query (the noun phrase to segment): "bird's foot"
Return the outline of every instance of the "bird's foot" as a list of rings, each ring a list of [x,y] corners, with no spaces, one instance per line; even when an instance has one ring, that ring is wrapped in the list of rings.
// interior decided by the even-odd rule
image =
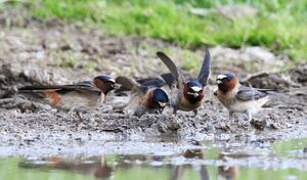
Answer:
[[[196,117],[198,114],[198,110],[196,109],[194,110],[193,111],[194,115],[191,117]]]
[[[232,123],[228,123],[222,122],[220,124],[220,129],[221,129],[228,132],[235,132],[235,130],[232,125]]]
[[[250,122],[253,127],[258,130],[264,130],[264,128],[265,128],[267,124],[265,120],[264,119],[262,120],[257,119],[253,118],[252,118]]]

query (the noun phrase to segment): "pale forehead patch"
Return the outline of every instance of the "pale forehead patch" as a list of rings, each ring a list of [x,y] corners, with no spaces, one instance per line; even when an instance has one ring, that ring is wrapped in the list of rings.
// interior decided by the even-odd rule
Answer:
[[[111,78],[106,81],[109,81],[113,83],[115,83],[115,80]]]
[[[198,91],[202,90],[202,88],[197,86],[192,86],[194,87],[189,87],[195,92],[200,92]]]
[[[227,78],[227,76],[223,74],[221,74],[217,76],[217,79],[221,79],[219,80]]]

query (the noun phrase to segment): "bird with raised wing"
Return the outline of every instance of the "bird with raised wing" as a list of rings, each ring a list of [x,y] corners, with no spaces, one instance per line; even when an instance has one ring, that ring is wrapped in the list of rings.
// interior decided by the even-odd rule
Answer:
[[[139,82],[133,80],[123,76],[120,76],[115,79],[116,83],[120,84],[122,89],[123,88],[132,92],[131,95],[130,99],[126,107],[125,106],[125,111],[130,115],[135,115],[139,117],[146,113],[157,113],[155,112],[161,113],[165,107],[166,107],[169,102],[168,94],[164,90],[160,88],[161,84],[160,85],[161,81],[155,80],[139,80]]]
[[[165,74],[161,75],[170,87],[172,92],[171,99],[171,105],[173,108],[173,113],[176,114],[177,110],[188,111],[193,111],[196,116],[197,114],[198,108],[201,106],[205,95],[204,93],[204,89],[207,84],[210,75],[211,63],[211,58],[208,48],[206,51],[202,65],[199,73],[197,79],[185,80],[182,74],[175,64],[167,55],[162,52],[157,52],[157,55],[167,67],[170,70],[171,74]]]

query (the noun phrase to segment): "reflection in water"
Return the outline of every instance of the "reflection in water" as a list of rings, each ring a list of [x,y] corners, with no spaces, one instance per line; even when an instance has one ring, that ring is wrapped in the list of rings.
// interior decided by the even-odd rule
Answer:
[[[184,171],[188,169],[191,169],[191,165],[181,165],[177,166],[174,166],[172,169],[172,171],[171,180],[182,180],[182,179],[184,176]],[[182,156],[186,158],[187,159],[203,159],[203,153],[201,149],[194,149],[192,150],[187,150],[183,152]],[[200,169],[198,171],[198,175],[199,173],[200,180],[209,180],[209,176],[207,168],[205,165],[200,165]]]
[[[90,176],[94,177],[97,179],[110,179],[110,178],[114,172],[119,171],[127,172],[130,169],[137,167],[150,167],[151,162],[163,162],[167,161],[171,157],[165,156],[155,156],[133,155],[118,155],[110,159],[110,163],[105,156],[89,158],[85,160],[75,160],[67,159],[59,157],[53,157],[39,161],[34,161],[26,160],[19,163],[19,167],[26,168],[36,168],[48,170],[52,169],[56,169],[68,171],[74,173],[79,173]],[[206,165],[200,164],[195,167],[188,163],[183,163],[180,165],[169,165],[159,166],[159,168],[167,169],[169,173],[169,180],[184,180],[185,174],[189,175],[193,169],[196,175],[197,179],[202,180],[210,180],[209,172]],[[217,169],[219,179],[232,180],[236,179],[239,172],[239,167],[235,166],[219,166]],[[180,157],[184,157],[187,162],[206,159],[205,154],[201,149],[195,149],[191,150],[189,149],[178,155]],[[219,160],[225,161],[227,160],[225,155],[220,154],[218,157]]]
[[[183,180],[185,170],[190,170],[192,168],[191,165],[180,165],[178,166],[174,166],[172,169],[171,180]],[[199,171],[198,170],[199,178],[201,180],[209,180],[209,176],[207,168],[205,165],[201,165]]]
[[[190,174],[191,170],[195,169],[195,173],[199,180],[209,180],[209,174],[206,166],[200,164],[198,168],[193,168],[190,164],[176,165],[167,165],[168,163],[164,165],[156,167],[149,166],[153,162],[163,162],[167,161],[171,157],[165,156],[155,156],[133,155],[118,155],[110,158],[110,162],[104,156],[98,157],[94,157],[84,160],[75,160],[67,159],[59,157],[54,157],[38,161],[24,160],[19,163],[19,167],[23,168],[32,169],[49,170],[54,169],[63,170],[69,172],[82,174],[94,177],[97,179],[109,179],[114,173],[119,171],[126,173],[131,169],[138,167],[144,168],[159,169],[164,169],[168,174],[169,179],[174,180],[183,180],[185,173]],[[187,159],[185,160],[192,160],[203,159],[203,152],[200,150],[187,150],[178,155]]]
[[[219,166],[218,168],[218,172],[220,179],[231,180],[235,180],[237,176],[239,173],[239,167],[237,166]],[[224,154],[220,154],[219,157],[220,160],[226,161],[226,157],[227,158]]]
[[[271,169],[241,168],[239,166],[231,165],[233,163],[228,163],[233,159],[244,159],[244,157],[230,154],[215,151],[216,154],[212,154],[212,152],[201,149],[190,149],[177,154],[166,156],[144,155],[113,155],[88,158],[84,159],[80,158],[76,158],[72,160],[59,157],[55,157],[44,159],[38,161],[24,160],[19,163],[19,169],[30,169],[36,169],[41,171],[30,171],[35,179],[35,177],[40,177],[37,172],[48,172],[48,175],[52,175],[52,173],[58,173],[65,172],[71,179],[75,179],[73,175],[78,174],[87,175],[81,179],[89,179],[93,178],[102,180],[106,179],[123,180],[154,180],[158,179],[165,180],[203,180],[216,179],[223,180],[250,179],[254,180],[263,179],[263,177],[278,176],[281,178],[282,177],[290,175],[300,176],[300,179],[307,179],[306,175],[303,171],[283,170],[274,171]],[[66,175],[61,178],[55,178],[58,180],[67,180]],[[60,171],[50,171],[48,170],[62,170]],[[208,163],[212,165],[207,166]]]
[[[46,159],[42,161],[28,161],[30,160],[23,161],[19,163],[19,167],[26,168],[31,168],[52,169],[57,169],[79,173],[95,177],[98,179],[109,179],[109,177],[111,177],[113,169],[111,166],[107,165],[106,159],[102,155],[101,157],[91,158],[84,161],[71,160],[58,157],[53,157]],[[43,162],[45,163],[40,163]]]
[[[216,179],[227,180],[243,180],[247,179],[251,180],[266,179],[273,177],[276,179],[307,179],[307,173],[303,170],[307,169],[306,156],[303,150],[307,143],[302,143],[307,141],[298,140],[287,142],[280,142],[273,145],[273,153],[266,156],[262,156],[257,165],[265,164],[272,168],[264,168],[243,167],[236,166],[245,161],[252,162],[259,157],[243,152],[233,152],[225,149],[221,150],[213,148],[203,148],[203,145],[193,146],[201,149],[192,149],[186,150],[180,153],[174,153],[171,155],[160,156],[152,155],[112,155],[88,158],[78,158],[70,159],[59,157],[53,157],[37,161],[29,160],[22,160],[15,158],[2,159],[0,162],[0,179],[4,179],[17,180],[22,179],[26,176],[30,179],[55,179],[59,180],[76,179],[80,180],[87,179],[140,180],[199,180]],[[271,154],[278,154],[272,159]],[[279,168],[286,166],[288,168]]]
[[[240,169],[236,166],[219,166],[218,169],[218,174],[220,175],[221,179],[230,180],[235,180],[239,170]]]

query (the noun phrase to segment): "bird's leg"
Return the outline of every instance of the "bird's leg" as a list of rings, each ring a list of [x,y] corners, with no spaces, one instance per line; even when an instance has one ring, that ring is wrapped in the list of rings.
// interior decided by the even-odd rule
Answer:
[[[71,119],[74,119],[76,113],[75,108],[71,108],[68,112],[68,116],[69,115]]]
[[[196,117],[198,115],[198,111],[199,110],[195,109],[192,111],[194,112],[194,116],[192,117]]]
[[[233,121],[232,123],[233,119],[233,114],[235,114],[231,111],[230,110],[228,115],[230,116],[228,116],[230,124],[231,123],[232,125]]]
[[[248,122],[251,122],[252,118],[252,113],[249,111],[246,112],[248,118]]]
[[[226,123],[226,127],[231,131],[233,131],[232,128],[232,126],[234,122],[233,123],[234,119],[233,116],[234,112],[233,111],[229,111],[229,117],[228,115],[229,120],[228,118],[228,123]]]
[[[173,110],[173,115],[176,116],[177,116],[177,108],[174,107]]]
[[[82,112],[81,112],[77,109],[76,108],[72,108],[68,113],[73,121],[77,120],[77,122],[78,124],[82,122],[83,117],[82,116]]]
[[[76,111],[76,114],[79,120],[79,122],[80,124],[83,120],[83,115],[82,117],[83,113],[79,111]]]
[[[235,125],[234,127],[235,123],[237,126],[238,122],[238,118],[237,120],[238,116],[235,116],[235,113],[237,112],[229,111],[229,120],[230,124],[228,124],[228,129],[229,127],[230,132],[236,132]]]

